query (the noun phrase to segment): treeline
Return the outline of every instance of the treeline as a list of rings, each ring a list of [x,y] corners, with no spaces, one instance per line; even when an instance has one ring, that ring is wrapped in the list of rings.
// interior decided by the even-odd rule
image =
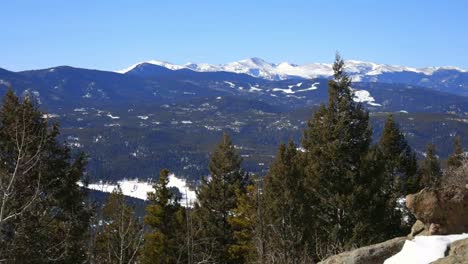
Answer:
[[[407,234],[414,220],[399,199],[424,187],[436,187],[447,182],[458,182],[460,178],[445,180],[433,145],[429,144],[425,159],[418,164],[416,157],[392,116],[388,117],[381,137],[377,144],[371,144],[371,131],[368,112],[358,103],[354,102],[350,79],[344,72],[344,62],[338,55],[334,64],[334,79],[329,81],[329,101],[317,110],[307,124],[300,147],[291,142],[279,146],[276,158],[265,177],[258,177],[243,170],[242,161],[229,136],[225,134],[210,157],[209,177],[203,178],[194,204],[180,204],[180,196],[174,194],[168,186],[169,170],[162,170],[153,192],[148,194],[148,205],[143,220],[136,216],[132,207],[127,204],[120,188],[115,189],[106,203],[99,208],[86,199],[86,189],[78,187],[79,180],[86,186],[86,157],[82,154],[74,155],[56,140],[59,130],[57,124],[49,124],[39,109],[27,98],[21,101],[10,90],[6,95],[0,113],[0,262],[9,263],[264,263],[313,263],[339,252]],[[449,171],[454,175],[467,175],[456,172],[467,167],[459,137],[454,153],[447,162]]]

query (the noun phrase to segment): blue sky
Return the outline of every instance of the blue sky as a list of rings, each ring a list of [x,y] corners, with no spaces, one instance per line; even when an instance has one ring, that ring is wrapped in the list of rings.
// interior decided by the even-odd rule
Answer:
[[[12,70],[36,69],[62,65],[110,70],[120,69],[140,61],[156,59],[177,63],[196,62],[223,63],[250,57],[260,57],[272,62],[286,61],[299,64],[310,62],[331,62],[337,49],[347,59],[352,59],[418,67],[448,65],[468,68],[468,1],[402,0],[384,1],[359,0],[353,1],[319,0],[258,1],[250,0],[223,1],[193,0],[146,0],[75,0],[17,0],[0,2],[0,67]]]

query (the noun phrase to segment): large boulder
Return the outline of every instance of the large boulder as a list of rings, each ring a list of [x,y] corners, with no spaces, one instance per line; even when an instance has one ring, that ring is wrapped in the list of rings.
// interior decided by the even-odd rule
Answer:
[[[454,186],[447,186],[447,187],[436,189],[425,188],[418,193],[409,195],[406,198],[406,204],[412,214],[425,225],[425,234],[430,235],[458,234],[461,233],[468,232],[468,190],[466,187]]]
[[[406,237],[398,237],[381,243],[369,246],[364,247],[351,251],[346,252],[336,255],[332,256],[321,262],[318,264],[380,264],[384,262],[384,260],[399,252],[402,248],[406,240]]]
[[[453,242],[450,246],[450,250],[448,256],[433,262],[433,264],[452,264],[467,263],[468,261],[468,239],[462,239],[464,240],[460,240]]]

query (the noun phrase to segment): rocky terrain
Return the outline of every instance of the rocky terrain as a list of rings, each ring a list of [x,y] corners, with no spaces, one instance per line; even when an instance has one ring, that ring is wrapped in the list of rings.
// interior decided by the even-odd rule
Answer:
[[[392,256],[401,251],[407,241],[414,241],[418,238],[424,238],[428,241],[431,236],[434,240],[455,237],[458,239],[454,234],[468,233],[468,185],[466,186],[448,186],[437,189],[424,189],[417,193],[406,196],[406,204],[408,208],[414,215],[417,219],[416,223],[413,225],[411,233],[406,237],[399,237],[377,244],[361,248],[333,256],[319,263],[322,264],[378,264],[383,263]],[[430,263],[445,264],[468,263],[468,238],[463,238],[447,244],[443,251],[443,257]],[[424,250],[434,250],[429,247]],[[398,263],[389,260],[388,263]]]

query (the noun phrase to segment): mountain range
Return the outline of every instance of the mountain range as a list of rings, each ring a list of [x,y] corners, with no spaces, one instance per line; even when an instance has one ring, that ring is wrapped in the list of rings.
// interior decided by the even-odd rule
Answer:
[[[0,96],[11,86],[18,95],[33,97],[46,113],[44,117],[60,121],[63,141],[75,150],[84,150],[89,156],[89,172],[92,179],[119,180],[123,178],[149,178],[156,177],[160,168],[168,168],[178,176],[194,180],[207,173],[207,163],[210,151],[224,132],[229,132],[244,160],[245,169],[261,175],[265,173],[274,156],[279,143],[292,139],[299,143],[302,130],[318,105],[327,102],[327,88],[331,66],[327,64],[312,64],[301,66],[283,63],[273,64],[255,58],[224,65],[193,64],[181,65],[152,61],[136,64],[121,72],[103,71],[61,66],[45,69],[14,72],[0,68]],[[446,67],[418,69],[347,61],[347,69],[354,81],[352,85],[355,101],[360,102],[369,110],[375,136],[379,135],[385,118],[390,112],[395,115],[412,147],[423,157],[426,143],[432,142],[437,145],[442,158],[452,151],[452,144],[447,144],[447,140],[459,134],[468,144],[468,83],[466,70]],[[280,71],[289,67],[294,70]]]
[[[352,60],[347,60],[345,69],[355,82],[371,82],[402,83],[428,87],[451,92],[467,94],[468,90],[467,82],[468,80],[468,71],[460,68],[448,66],[444,67],[433,67],[417,68],[404,66],[381,64]],[[314,63],[299,65],[286,62],[278,63],[271,63],[259,58],[254,57],[225,64],[189,63],[183,65],[179,65],[163,61],[156,60],[152,60],[135,64],[125,69],[116,71],[122,73],[127,73],[132,71],[144,64],[150,64],[160,66],[172,70],[176,70],[187,69],[199,72],[227,72],[247,74],[254,77],[270,80],[303,79],[326,78],[330,78],[333,74],[332,64],[322,63]]]

